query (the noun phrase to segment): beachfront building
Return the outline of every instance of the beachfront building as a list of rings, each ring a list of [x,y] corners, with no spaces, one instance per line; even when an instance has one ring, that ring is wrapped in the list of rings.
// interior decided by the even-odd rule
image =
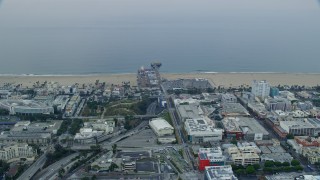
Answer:
[[[254,95],[263,99],[269,96],[270,92],[270,85],[266,80],[260,81],[254,80],[252,83],[252,91],[251,91]]]

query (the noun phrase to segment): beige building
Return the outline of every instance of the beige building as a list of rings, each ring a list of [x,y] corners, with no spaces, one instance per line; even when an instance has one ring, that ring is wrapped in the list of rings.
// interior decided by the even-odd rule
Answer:
[[[302,150],[302,155],[307,158],[310,163],[313,164],[317,162],[320,162],[320,147],[304,147]]]
[[[232,160],[235,165],[241,165],[245,166],[255,164],[259,164],[260,160],[260,158],[255,148],[245,148],[231,147],[227,149],[227,151],[230,156]]]
[[[1,144],[0,147],[0,159],[11,162],[9,161],[16,161],[21,159],[19,158],[24,158],[28,160],[34,160],[36,153],[34,149],[30,146],[27,145],[29,144]]]

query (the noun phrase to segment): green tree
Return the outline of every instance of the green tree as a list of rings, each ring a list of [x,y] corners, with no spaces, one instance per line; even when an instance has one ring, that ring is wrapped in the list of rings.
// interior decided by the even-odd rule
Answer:
[[[293,166],[297,166],[301,164],[300,163],[299,161],[294,159],[294,160],[291,161],[291,165]]]
[[[231,143],[236,145],[237,143],[236,137],[235,139],[234,137],[231,141]]]
[[[119,168],[118,165],[112,162],[109,168],[109,171],[113,172],[116,168]]]
[[[62,178],[64,173],[65,173],[65,172],[64,168],[60,168],[59,171],[59,177]]]
[[[277,167],[281,167],[282,165],[282,163],[277,161],[273,163],[275,164],[274,165]]]
[[[113,144],[112,147],[112,152],[115,154],[117,151],[117,144]]]
[[[273,167],[274,166],[274,162],[272,161],[266,161],[264,165],[264,167]]]
[[[96,175],[93,175],[91,178],[91,180],[96,180],[97,179]]]
[[[290,163],[288,162],[284,162],[283,161],[282,166],[290,166]]]
[[[293,134],[289,134],[285,137],[288,139],[294,139],[294,135]]]
[[[238,169],[234,172],[238,175],[240,175],[245,174],[245,170],[243,169]]]
[[[296,165],[298,166],[294,166],[294,169],[297,171],[302,171],[303,169],[304,168],[300,165]]]
[[[248,165],[250,166],[247,166],[246,171],[247,174],[253,174],[257,171],[255,169],[252,165]]]
[[[255,170],[256,170],[260,169],[260,165],[258,164],[254,164],[253,166]]]
[[[273,170],[274,169],[270,167],[266,167],[262,170],[265,172],[272,172]]]

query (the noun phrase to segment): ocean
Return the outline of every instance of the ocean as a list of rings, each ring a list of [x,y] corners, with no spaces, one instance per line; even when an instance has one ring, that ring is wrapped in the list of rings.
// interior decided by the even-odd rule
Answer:
[[[161,72],[277,72],[320,73],[320,6],[319,0],[226,0],[89,0],[0,0],[0,74],[88,74],[133,73],[142,66],[148,67],[151,62],[156,61],[162,62]]]

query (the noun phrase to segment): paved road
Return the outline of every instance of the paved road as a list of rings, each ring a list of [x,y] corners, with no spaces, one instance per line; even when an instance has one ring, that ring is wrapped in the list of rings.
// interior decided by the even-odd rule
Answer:
[[[32,175],[33,177],[34,175],[39,169],[43,167],[46,161],[46,153],[45,153],[39,157],[35,163],[34,163],[21,175],[20,176],[17,180],[26,180],[31,179]]]
[[[174,106],[171,102],[171,98],[167,93],[162,85],[161,86],[161,87],[165,95],[165,96],[167,103],[167,107],[171,117],[172,118],[175,129],[176,130],[178,131],[178,142],[180,142],[181,143],[185,154],[187,158],[186,159],[186,160],[190,165],[193,168],[191,169],[195,169],[194,165],[193,158],[190,152],[187,144],[181,131],[181,126],[178,119],[179,119],[176,115]]]
[[[70,163],[71,159],[72,159],[80,154],[79,153],[75,153],[66,157],[51,165],[46,168],[37,174],[34,179],[45,180],[52,178],[56,173],[58,173],[60,168],[65,166]]]
[[[129,131],[123,135],[118,136],[113,138],[108,141],[104,142],[100,144],[103,149],[110,149],[112,146],[114,144],[122,139],[133,135],[138,133],[144,129],[144,127],[148,125],[148,122],[146,121],[141,122],[137,127],[136,127],[132,130]]]

